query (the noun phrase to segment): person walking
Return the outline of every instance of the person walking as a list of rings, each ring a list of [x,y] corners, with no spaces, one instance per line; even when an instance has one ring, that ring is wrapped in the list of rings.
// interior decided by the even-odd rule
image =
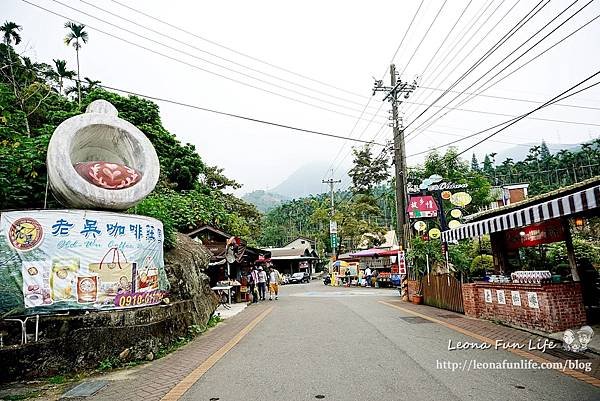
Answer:
[[[278,288],[279,284],[280,276],[279,272],[271,266],[269,268],[269,296],[270,294],[269,300],[272,300],[274,295],[276,301],[278,298]]]
[[[372,274],[370,267],[367,267],[365,270],[365,272],[366,286],[369,287],[371,286],[371,282]]]
[[[252,296],[252,303],[256,303],[258,302],[257,289],[258,277],[258,273],[255,266],[253,266],[248,276],[248,281],[250,288],[250,292]]]
[[[258,288],[259,296],[260,300],[265,300],[266,298],[266,289],[267,275],[263,268],[264,267],[259,267],[258,270]]]

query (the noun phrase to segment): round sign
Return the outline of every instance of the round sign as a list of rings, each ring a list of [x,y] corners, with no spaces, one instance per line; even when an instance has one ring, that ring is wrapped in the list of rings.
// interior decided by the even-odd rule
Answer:
[[[44,234],[43,229],[39,222],[32,218],[19,218],[13,223],[8,231],[8,238],[12,247],[18,251],[28,251],[35,248],[41,243]]]
[[[427,227],[427,224],[423,221],[416,221],[414,225],[415,230],[419,231],[417,232],[425,231]]]
[[[464,192],[460,192],[453,194],[450,199],[450,202],[455,205],[458,206],[462,207],[467,205],[471,203],[472,199],[472,198],[468,193]]]
[[[458,226],[462,226],[461,225],[460,221],[456,220],[452,220],[448,223],[448,227],[451,229],[454,229],[460,227]]]
[[[451,198],[452,194],[450,191],[443,191],[441,194],[442,199],[447,200],[449,200]]]
[[[450,213],[453,218],[457,219],[461,217],[462,215],[462,211],[459,209],[452,209]]]
[[[440,238],[441,234],[440,230],[436,228],[431,228],[433,229],[429,230],[429,237],[433,239],[437,239]]]

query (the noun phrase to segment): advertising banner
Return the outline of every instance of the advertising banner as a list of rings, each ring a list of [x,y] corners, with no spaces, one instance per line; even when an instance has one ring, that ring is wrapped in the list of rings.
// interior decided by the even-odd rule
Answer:
[[[169,284],[164,270],[163,249],[163,227],[161,222],[149,217],[126,214],[80,210],[38,210],[5,212],[0,215],[0,313],[17,308],[32,308],[36,312],[71,309],[110,309],[158,304],[166,294]]]
[[[398,262],[399,274],[402,275],[407,275],[406,268],[405,251],[399,251],[398,254]]]

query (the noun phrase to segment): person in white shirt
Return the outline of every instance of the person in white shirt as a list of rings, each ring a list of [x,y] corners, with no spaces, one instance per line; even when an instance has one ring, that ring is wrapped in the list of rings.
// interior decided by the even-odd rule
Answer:
[[[278,298],[278,292],[279,276],[279,272],[271,266],[269,269],[269,292],[270,296],[269,300],[272,300],[274,295],[276,301]]]
[[[371,271],[370,267],[367,267],[365,270],[366,286],[369,287],[371,286],[372,271]]]
[[[266,298],[266,289],[267,275],[262,266],[258,268],[258,285],[259,299],[261,300],[265,300]]]

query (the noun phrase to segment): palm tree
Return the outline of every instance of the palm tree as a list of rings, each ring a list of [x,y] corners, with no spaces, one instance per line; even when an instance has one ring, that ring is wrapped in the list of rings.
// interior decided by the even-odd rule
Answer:
[[[71,79],[75,76],[75,72],[67,69],[65,60],[53,59],[55,65],[56,71],[54,71],[54,77],[58,84],[59,89],[59,93],[62,93],[62,89],[64,85],[64,79]]]
[[[17,84],[15,80],[13,68],[12,54],[10,50],[10,47],[13,42],[16,46],[21,42],[21,38],[18,32],[23,28],[14,22],[6,21],[1,27],[0,25],[0,30],[3,34],[3,43],[5,44],[8,57],[11,75],[11,80],[13,87],[15,97],[17,97]]]
[[[81,84],[79,54],[79,50],[82,46],[82,42],[87,44],[88,38],[88,33],[84,30],[85,26],[84,24],[76,24],[73,22],[69,21],[65,23],[65,28],[69,29],[68,33],[64,39],[64,41],[67,46],[72,44],[76,51],[77,61],[77,77],[78,101],[80,107],[81,105]]]
[[[88,77],[85,77],[84,80],[87,84],[81,87],[81,94],[82,92],[85,96],[86,95],[97,87],[98,87],[101,82],[102,81],[97,80],[93,80]],[[65,95],[69,95],[79,93],[78,88],[75,86],[70,86],[65,89]]]

